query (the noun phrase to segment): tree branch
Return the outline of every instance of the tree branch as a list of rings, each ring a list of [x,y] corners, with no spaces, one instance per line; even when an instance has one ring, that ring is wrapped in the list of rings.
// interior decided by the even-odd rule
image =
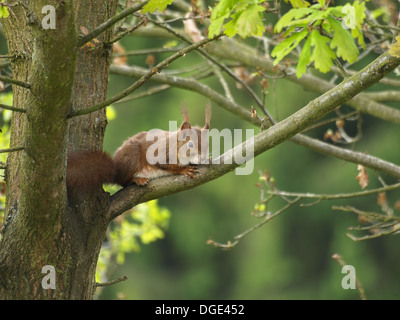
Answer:
[[[160,72],[163,68],[168,66],[172,62],[178,58],[185,55],[191,51],[195,50],[195,49],[219,38],[223,35],[221,34],[216,36],[211,39],[205,39],[195,43],[179,51],[168,58],[164,60],[151,69],[132,85],[123,91],[111,98],[106,100],[101,103],[88,108],[83,109],[71,112],[68,116],[70,118],[77,116],[91,113],[108,106],[113,103],[125,97],[134,91],[141,86],[147,81],[155,74]]]
[[[155,48],[139,50],[132,51],[128,51],[124,53],[122,53],[114,54],[114,57],[119,57],[143,55],[156,54],[161,53],[176,52],[184,48],[182,47],[172,47],[170,48]]]
[[[257,52],[243,43],[239,43],[231,39],[224,38],[216,44],[208,47],[207,52],[222,59],[228,60],[237,61],[245,66],[250,67],[259,68],[266,72],[276,74],[276,69],[272,60],[259,55]],[[400,111],[386,106],[370,100],[362,93],[357,96],[363,99],[356,101],[349,101],[346,103],[362,112],[369,113],[377,117],[390,122],[400,123]],[[289,69],[285,72],[293,76],[282,75],[284,78],[298,84],[306,90],[312,92],[323,93],[333,88],[334,85],[323,79],[311,74],[305,74],[299,80],[295,75],[294,69]],[[135,31],[134,35],[144,37],[156,37],[171,38],[174,36],[159,27],[149,27]],[[379,82],[383,84],[396,87],[400,87],[400,81],[392,78],[382,78]],[[348,74],[353,75],[358,71],[350,70],[346,70]],[[337,67],[332,67],[332,71],[336,73],[340,73]],[[381,117],[379,113],[384,111]]]
[[[282,191],[278,190],[266,191],[270,194],[283,196],[288,197],[293,197],[308,198],[324,200],[333,200],[351,198],[360,197],[378,193],[394,190],[400,188],[400,183],[392,185],[374,189],[363,191],[349,193],[329,194],[302,193],[290,192]]]
[[[142,98],[148,96],[154,95],[155,94],[166,90],[172,87],[168,85],[161,85],[151,88],[148,89],[148,90],[137,93],[138,94],[133,94],[128,97],[115,102],[115,104],[124,103],[128,101],[129,101]]]
[[[295,142],[296,144],[304,146],[320,153],[340,159],[357,164],[361,164],[367,167],[384,173],[400,179],[400,167],[392,163],[370,155],[360,152],[353,151],[348,149],[342,148],[323,142],[319,140],[308,137],[304,135],[297,135],[293,137],[292,136],[291,141]]]
[[[6,153],[19,151],[24,150],[24,147],[13,147],[15,148],[1,149],[0,148],[0,153]]]
[[[400,178],[400,167],[394,164],[367,154],[338,147],[306,136],[302,134],[298,134],[290,139],[292,142],[306,147],[320,153],[357,164],[361,164],[372,169],[380,171],[386,174]],[[152,81],[163,83],[172,86],[196,92],[204,96],[231,113],[260,128],[262,123],[260,119],[256,117],[251,117],[250,111],[223,96],[209,87],[193,79],[166,75],[165,72],[152,76]],[[112,65],[110,69],[111,73],[121,75],[133,77],[140,77],[147,72],[146,69],[136,67],[118,66]]]
[[[231,101],[221,94],[215,91],[206,85],[199,82],[192,78],[186,78],[168,75],[164,73],[160,73],[152,76],[152,81],[163,83],[171,86],[185,89],[196,92],[205,96],[228,111],[245,120],[257,126],[261,124],[260,120],[251,117],[251,113],[247,110],[235,102]],[[113,64],[110,68],[110,73],[133,77],[141,77],[146,74],[147,70],[139,67],[117,66]]]
[[[210,46],[209,49],[213,54],[222,58],[237,61],[245,65],[257,68],[264,69],[264,72],[274,73],[274,68],[273,61],[259,55],[243,44],[239,44],[230,39],[223,39],[218,42],[218,46]],[[346,104],[356,109],[361,112],[369,114],[373,116],[393,123],[400,124],[400,110],[381,104],[372,100],[361,93],[351,99],[346,101]],[[297,78],[293,69],[287,69],[286,73],[292,74],[285,77],[285,79],[296,83],[303,87],[305,90],[315,92],[322,94],[334,88],[336,84],[332,84],[320,78],[310,74],[304,74],[301,78]],[[358,72],[351,76],[353,77],[361,72]]]
[[[129,15],[134,13],[141,9],[145,5],[150,1],[146,0],[142,2],[124,10],[119,13],[100,25],[96,28],[86,35],[78,39],[78,47],[80,47],[88,42],[92,40],[108,29],[116,23]]]
[[[2,104],[0,104],[0,108],[9,110],[23,113],[26,113],[26,110],[24,109],[15,107]]]
[[[363,287],[360,281],[356,278],[356,287],[359,293],[361,300],[367,300],[367,298]],[[336,261],[336,262],[343,267],[347,265],[347,264],[339,254],[335,253],[332,257],[332,259]]]
[[[218,61],[203,50],[199,48],[197,51],[199,54],[212,63],[226,73],[237,82],[241,84],[243,87],[254,100],[255,102],[261,109],[264,113],[266,115],[271,119],[273,119],[267,110],[266,110],[264,105],[255,93],[250,87],[250,86],[227,67],[222,63]],[[179,39],[180,39],[187,43],[192,43],[186,37],[175,30],[165,23],[160,23],[151,19],[151,22],[160,27],[166,30],[172,34]]]
[[[110,41],[107,43],[110,45],[120,40],[128,34],[132,32],[147,22],[144,19],[139,22],[139,23],[128,29],[127,29],[120,34],[116,36]]]
[[[0,75],[0,81],[1,81],[9,83],[25,88],[30,89],[32,85],[26,82],[22,81],[7,77],[3,76]]]
[[[400,59],[391,56],[386,52],[358,73],[345,80],[335,88],[327,92],[309,103],[303,108],[277,124],[256,135],[251,142],[247,141],[237,146],[218,158],[220,159],[231,160],[231,164],[210,165],[203,167],[202,165],[199,170],[199,175],[197,179],[191,179],[186,177],[178,176],[167,177],[153,180],[145,187],[130,186],[121,190],[112,196],[108,217],[111,220],[128,209],[140,203],[188,189],[215,179],[231,171],[235,168],[239,166],[234,160],[245,151],[247,155],[254,151],[254,157],[268,150],[289,139],[315,121],[334,109],[339,105],[347,101],[379,80],[394,69],[400,64]],[[400,178],[400,167],[398,176]]]
[[[101,283],[97,282],[95,284],[96,289],[98,287],[103,287],[115,284],[120,282],[125,281],[128,279],[127,276],[122,276],[124,277],[121,277],[111,281]]]
[[[246,236],[270,221],[284,212],[297,203],[300,199],[300,197],[294,199],[286,202],[289,202],[284,206],[275,212],[269,215],[266,215],[264,219],[260,222],[246,230],[235,236],[233,242],[229,241],[225,244],[220,243],[215,241],[211,239],[207,242],[207,244],[211,244],[218,248],[229,249],[233,248],[235,246]]]
[[[400,100],[400,91],[396,90],[384,90],[386,91],[366,92],[362,94],[368,97],[368,98],[373,100],[377,102],[399,102]]]

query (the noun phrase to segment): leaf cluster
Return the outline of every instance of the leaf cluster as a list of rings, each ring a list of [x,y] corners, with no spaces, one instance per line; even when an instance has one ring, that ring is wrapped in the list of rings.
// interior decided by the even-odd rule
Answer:
[[[230,37],[234,36],[237,34],[244,38],[251,36],[261,36],[264,31],[264,24],[262,20],[262,13],[267,9],[260,4],[264,2],[263,0],[221,0],[213,9],[211,15],[211,23],[209,27],[209,39],[220,33],[223,28],[224,34]],[[224,22],[228,19],[227,23]]]
[[[297,3],[298,7],[290,10],[279,20],[275,26],[274,31],[277,33],[284,31],[283,35],[284,39],[275,47],[271,54],[275,59],[274,64],[277,64],[297,47],[304,39],[305,41],[299,57],[296,72],[297,78],[306,72],[307,67],[310,63],[314,63],[315,68],[324,73],[329,71],[332,66],[335,59],[340,58],[345,61],[352,63],[356,61],[359,53],[355,38],[362,47],[366,47],[365,46],[361,28],[365,18],[365,2],[361,2],[357,0],[352,4],[347,4],[343,6],[327,7],[324,0],[319,0],[316,4],[309,6],[309,2],[303,1]]]
[[[112,229],[108,232],[107,239],[107,243],[102,248],[100,254],[97,270],[97,276],[99,281],[106,272],[109,267],[114,264],[123,264],[125,260],[125,254],[133,252],[140,252],[140,247],[139,240],[144,244],[148,244],[164,237],[164,233],[168,226],[171,214],[169,210],[159,206],[157,200],[153,200],[146,203],[140,204],[120,218],[116,219],[115,224]]]

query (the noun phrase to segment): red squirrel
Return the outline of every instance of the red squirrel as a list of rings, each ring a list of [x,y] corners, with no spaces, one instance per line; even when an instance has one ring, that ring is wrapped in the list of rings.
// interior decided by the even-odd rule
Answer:
[[[208,143],[207,134],[210,127],[211,108],[207,105],[205,124],[203,128],[195,126],[191,128],[189,114],[187,108],[183,106],[182,111],[183,122],[179,129],[174,132],[155,130],[140,132],[126,140],[116,151],[113,157],[102,151],[81,151],[68,154],[66,181],[67,188],[82,189],[101,187],[103,183],[118,184],[125,187],[133,183],[139,186],[145,186],[151,179],[174,174],[196,178],[197,172],[195,165],[202,163],[208,158]]]

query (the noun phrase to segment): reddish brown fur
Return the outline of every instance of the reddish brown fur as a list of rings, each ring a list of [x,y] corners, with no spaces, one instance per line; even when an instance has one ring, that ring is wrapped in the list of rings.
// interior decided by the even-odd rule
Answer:
[[[117,150],[112,159],[107,153],[100,151],[82,151],[70,154],[68,155],[67,176],[67,187],[81,189],[88,188],[99,187],[104,183],[116,183],[124,187],[135,182],[138,185],[146,185],[149,179],[135,176],[144,169],[148,171],[153,169],[157,177],[160,169],[175,174],[185,175],[192,178],[196,178],[197,170],[194,166],[169,163],[170,156],[167,151],[166,158],[166,164],[157,164],[151,165],[147,162],[146,155],[147,150],[154,141],[146,141],[147,132],[141,132],[126,140]],[[183,121],[180,130],[191,128],[189,114],[186,108],[182,108],[182,113]],[[202,152],[200,140],[202,129],[198,127],[192,127],[197,132],[198,141],[193,141],[198,149],[198,155]],[[210,124],[211,110],[208,105],[206,112],[206,122],[203,129],[208,129]],[[172,134],[175,134],[178,140],[178,132],[172,133],[165,131],[166,141],[168,145],[168,137]],[[189,137],[186,141],[177,140],[177,150],[188,141]],[[206,148],[208,151],[208,142]],[[166,151],[170,148],[167,146]]]
[[[73,188],[86,189],[90,188],[101,187],[103,183],[115,183],[116,168],[110,156],[106,152],[98,151],[91,151],[87,150],[72,153],[68,155],[67,168],[67,174],[66,183],[68,188]]]
[[[141,132],[125,141],[121,147],[116,151],[113,160],[115,165],[117,169],[116,182],[122,186],[127,186],[133,182],[134,174],[138,172],[143,166],[142,164],[146,163],[146,155],[147,145],[151,142],[144,143],[147,132]]]

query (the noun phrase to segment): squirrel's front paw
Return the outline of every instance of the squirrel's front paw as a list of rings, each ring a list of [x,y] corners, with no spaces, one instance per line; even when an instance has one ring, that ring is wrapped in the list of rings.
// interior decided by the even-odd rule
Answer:
[[[139,186],[143,186],[148,184],[149,180],[148,178],[142,178],[136,177],[132,179],[132,182]]]
[[[181,171],[181,175],[182,174],[193,179],[196,179],[199,172],[198,171],[197,167],[190,165],[186,167]]]

